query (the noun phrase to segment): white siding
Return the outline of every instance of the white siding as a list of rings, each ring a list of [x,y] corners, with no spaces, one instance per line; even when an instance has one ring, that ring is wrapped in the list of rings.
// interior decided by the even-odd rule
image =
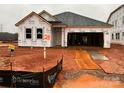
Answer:
[[[124,7],[121,8],[113,14],[112,15],[110,18],[109,22],[107,22],[113,25],[114,25],[111,29],[112,29],[111,34],[111,43],[114,43],[124,45],[124,36],[122,36],[122,34],[124,31],[124,25],[123,21],[124,13]],[[120,33],[120,39],[116,39],[116,33]],[[117,26],[116,26],[112,23],[115,23],[115,20],[117,20]],[[112,34],[114,34],[114,38],[112,41]]]
[[[110,35],[110,31],[111,30],[107,31],[108,30],[104,31],[104,48],[110,48],[111,40],[110,41],[111,38],[110,37],[111,33]]]
[[[46,34],[52,35],[51,34],[51,25],[50,25],[46,22],[45,21],[40,19],[36,16],[35,15],[29,18],[24,22],[20,25],[19,24],[19,28],[18,35],[19,33],[18,41],[19,41],[18,45],[21,46],[30,46],[39,47],[43,47],[43,39],[37,39],[37,33],[36,29],[38,28],[42,28],[43,30],[43,35]],[[31,28],[32,30],[32,39],[26,39],[25,35],[26,37],[25,29],[27,28]],[[51,41],[52,40],[48,41],[47,42],[46,46],[49,47],[51,47],[52,46]]]

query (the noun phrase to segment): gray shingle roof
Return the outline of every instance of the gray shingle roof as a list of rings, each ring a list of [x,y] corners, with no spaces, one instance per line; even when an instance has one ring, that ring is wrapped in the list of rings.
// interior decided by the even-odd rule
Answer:
[[[113,26],[109,24],[108,24],[104,22],[103,22],[90,18],[77,14],[70,12],[65,12],[61,13],[53,16],[55,17],[59,20],[65,24],[69,26]]]

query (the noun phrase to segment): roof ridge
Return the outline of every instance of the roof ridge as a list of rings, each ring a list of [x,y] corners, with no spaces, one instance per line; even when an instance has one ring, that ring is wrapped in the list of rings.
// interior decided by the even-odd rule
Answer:
[[[70,13],[83,17],[87,18],[92,20],[101,22],[105,24],[109,24],[108,23],[98,20],[94,19],[90,17],[85,16],[80,14],[69,11],[66,11],[59,14],[53,16],[55,16],[60,15],[66,13]]]
[[[108,25],[108,26],[112,26],[111,24],[108,24],[108,23],[98,20],[80,14],[82,14],[74,13],[74,12],[67,11],[54,15],[56,17],[61,21],[68,24],[68,25],[102,25],[105,26],[106,25],[107,26]],[[76,20],[80,22],[77,22],[75,23],[74,21],[76,21]],[[74,23],[72,23],[73,21]],[[70,19],[70,18],[72,18]],[[70,17],[69,16],[70,16]],[[69,20],[68,19],[69,19]],[[72,20],[71,20],[72,19]],[[82,22],[83,22],[83,23]]]

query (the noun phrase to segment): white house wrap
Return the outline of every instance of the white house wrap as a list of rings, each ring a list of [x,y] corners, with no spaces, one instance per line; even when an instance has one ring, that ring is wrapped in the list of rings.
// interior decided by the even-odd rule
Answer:
[[[49,35],[48,40],[46,40],[46,47],[51,47],[58,46],[58,45],[63,47],[74,46],[96,46],[106,48],[110,48],[110,32],[112,25],[99,21],[93,19],[80,15],[70,12],[66,12],[59,14],[53,16],[44,10],[42,12],[38,14],[34,12],[32,12],[17,23],[16,22],[16,27],[17,25],[19,30],[18,33],[19,34],[18,41],[18,45],[20,46],[31,47],[29,46],[38,47],[43,47],[43,39],[45,35]]]

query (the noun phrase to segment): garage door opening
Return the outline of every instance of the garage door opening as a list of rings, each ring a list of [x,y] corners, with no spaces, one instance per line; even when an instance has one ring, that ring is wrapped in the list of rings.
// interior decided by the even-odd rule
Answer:
[[[103,33],[102,32],[100,33],[68,33],[68,46],[92,46],[103,47],[104,41],[103,37]]]

